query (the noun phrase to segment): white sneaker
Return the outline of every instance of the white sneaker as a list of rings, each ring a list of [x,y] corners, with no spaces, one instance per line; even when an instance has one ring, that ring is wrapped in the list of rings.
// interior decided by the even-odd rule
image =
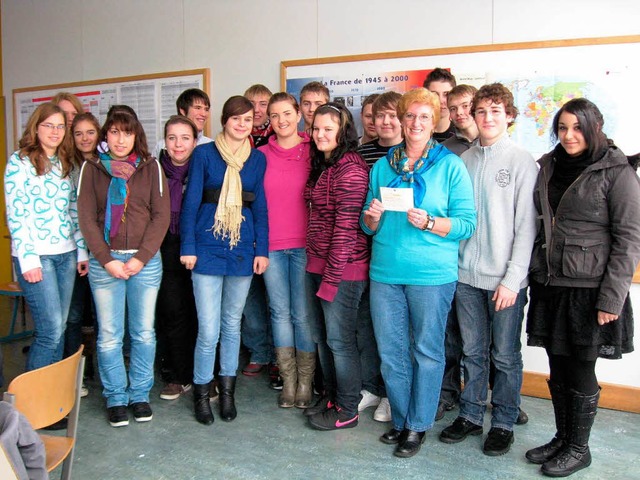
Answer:
[[[362,399],[359,404],[358,409],[359,412],[364,411],[366,408],[379,405],[381,400],[380,397],[366,390],[361,390]]]
[[[392,420],[391,411],[389,401],[387,397],[383,397],[380,402],[374,413],[373,418],[375,421],[382,422],[388,422]]]
[[[84,383],[83,383],[80,390],[80,394],[81,398],[88,396],[89,392],[88,388],[86,387]]]

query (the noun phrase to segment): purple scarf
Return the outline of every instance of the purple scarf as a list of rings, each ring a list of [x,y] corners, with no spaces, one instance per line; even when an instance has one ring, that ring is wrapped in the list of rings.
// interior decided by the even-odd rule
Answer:
[[[184,185],[185,185],[189,167],[189,161],[183,165],[179,166],[174,165],[171,161],[167,151],[163,149],[160,156],[160,162],[168,181],[170,195],[171,217],[169,231],[173,234],[179,234],[180,216],[183,194]]]

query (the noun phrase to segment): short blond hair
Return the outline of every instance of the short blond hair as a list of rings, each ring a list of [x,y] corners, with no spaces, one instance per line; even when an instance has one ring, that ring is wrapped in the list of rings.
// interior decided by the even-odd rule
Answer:
[[[437,94],[424,88],[417,88],[403,94],[398,103],[397,108],[397,113],[399,118],[402,119],[407,111],[410,105],[416,103],[423,105],[426,105],[432,108],[433,112],[433,119],[434,125],[438,123],[440,119],[440,102]]]

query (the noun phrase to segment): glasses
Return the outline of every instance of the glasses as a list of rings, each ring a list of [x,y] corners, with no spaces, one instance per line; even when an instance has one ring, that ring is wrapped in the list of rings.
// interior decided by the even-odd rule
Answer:
[[[432,116],[427,114],[422,114],[418,115],[409,112],[404,114],[404,119],[410,122],[413,122],[416,118],[422,123],[426,123],[432,120]]]
[[[66,124],[59,124],[55,125],[50,123],[42,123],[38,126],[44,127],[45,129],[52,130],[56,130],[60,131],[65,130],[66,126]]]
[[[134,135],[133,134],[132,132],[121,131],[117,129],[113,128],[115,129],[109,129],[108,132],[109,134],[114,136],[118,136],[122,133],[127,138],[128,138]]]

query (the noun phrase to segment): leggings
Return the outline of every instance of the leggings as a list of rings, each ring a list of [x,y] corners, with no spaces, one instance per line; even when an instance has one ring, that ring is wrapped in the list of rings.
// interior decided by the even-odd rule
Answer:
[[[554,355],[548,352],[550,371],[550,380],[557,384],[564,385],[567,389],[571,389],[583,394],[590,395],[596,394],[599,388],[595,372],[595,367],[596,361],[580,360],[570,356]]]

